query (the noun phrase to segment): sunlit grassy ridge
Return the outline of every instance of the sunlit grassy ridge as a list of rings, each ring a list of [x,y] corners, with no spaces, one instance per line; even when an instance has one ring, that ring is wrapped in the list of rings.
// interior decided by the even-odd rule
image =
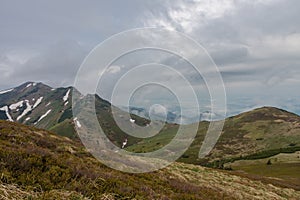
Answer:
[[[300,149],[300,117],[292,113],[272,107],[263,107],[226,119],[222,134],[212,152],[204,159],[198,159],[198,153],[208,128],[209,122],[200,122],[198,132],[193,143],[190,147],[180,159],[179,161],[196,164],[202,164],[206,165],[215,161],[229,161],[247,157],[264,156],[269,157],[285,151],[295,152]],[[153,151],[170,142],[176,132],[169,131],[164,134],[158,134],[157,136],[143,140],[127,148],[129,150],[137,152],[144,152]]]

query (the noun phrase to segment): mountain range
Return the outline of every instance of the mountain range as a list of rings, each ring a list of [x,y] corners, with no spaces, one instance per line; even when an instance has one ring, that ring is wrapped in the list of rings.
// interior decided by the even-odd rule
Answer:
[[[209,121],[202,121],[197,124],[199,128],[196,136],[193,142],[189,148],[179,159],[180,162],[218,168],[239,169],[243,167],[240,163],[251,160],[255,160],[263,162],[268,162],[262,159],[271,159],[274,164],[278,160],[276,156],[281,154],[288,153],[296,154],[300,149],[300,116],[275,107],[262,107],[226,119],[222,133],[216,145],[207,157],[199,159],[198,156],[199,150],[206,134],[209,125]],[[72,97],[73,87],[61,88],[52,88],[42,83],[27,82],[17,87],[6,90],[0,92],[0,119],[24,124],[48,130],[78,141],[78,137],[75,130],[76,122],[73,118],[72,113]],[[128,141],[125,148],[129,151],[140,153],[155,151],[169,143],[174,137],[178,129],[181,125],[174,123],[167,122],[157,135],[144,139],[130,136],[123,132],[117,125],[112,115],[112,107],[119,112],[126,114],[125,110],[116,108],[107,101],[95,94],[95,106],[98,119],[101,126],[109,139],[116,145],[121,147],[125,139]],[[146,115],[147,111],[143,108],[130,107],[132,121],[138,125],[145,126],[150,123]],[[299,163],[299,160],[295,159],[291,161],[283,161],[284,163],[288,162]],[[176,119],[177,116],[170,113],[169,118]],[[253,166],[252,170],[262,166]],[[129,120],[121,123],[131,123]],[[182,126],[191,126],[188,124]],[[300,180],[300,174],[297,180]]]

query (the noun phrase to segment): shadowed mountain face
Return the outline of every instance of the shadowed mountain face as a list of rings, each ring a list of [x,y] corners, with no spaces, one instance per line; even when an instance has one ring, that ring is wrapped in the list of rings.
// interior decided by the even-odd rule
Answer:
[[[5,199],[251,199],[255,198],[266,199],[300,199],[300,192],[292,189],[282,188],[272,179],[260,179],[259,181],[216,170],[206,168],[198,166],[180,163],[175,163],[164,169],[150,173],[142,174],[129,174],[113,170],[103,165],[91,156],[81,144],[77,141],[51,133],[45,130],[10,122],[0,120],[0,169],[1,173],[0,182],[0,195]]]

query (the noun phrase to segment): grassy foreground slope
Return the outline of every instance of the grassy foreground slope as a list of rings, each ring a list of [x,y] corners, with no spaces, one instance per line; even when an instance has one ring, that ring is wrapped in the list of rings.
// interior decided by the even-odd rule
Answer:
[[[144,174],[132,174],[124,173],[110,169],[100,163],[90,155],[80,143],[51,133],[44,130],[4,121],[0,121],[0,199],[7,199],[117,199],[252,199],[255,197],[262,199],[300,199],[300,192],[292,189],[282,188],[265,183],[207,168],[181,163],[175,163],[165,169],[150,173]]]

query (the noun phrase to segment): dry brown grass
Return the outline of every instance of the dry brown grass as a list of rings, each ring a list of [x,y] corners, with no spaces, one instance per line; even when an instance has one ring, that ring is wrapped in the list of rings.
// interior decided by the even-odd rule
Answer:
[[[39,200],[43,199],[52,200],[67,200],[71,199],[82,200],[87,200],[89,199],[82,196],[82,195],[73,191],[69,192],[70,191],[60,190],[54,190],[45,192],[41,192],[27,191],[25,189],[21,189],[19,186],[12,184],[2,184],[4,183],[0,184],[0,199],[3,200],[21,200],[25,199],[32,200]],[[111,199],[106,199],[109,200]]]
[[[26,191],[19,189],[16,185],[10,184],[0,184],[0,199],[3,200],[17,200],[24,199],[32,197],[32,198],[36,198],[38,196],[35,193]]]
[[[185,181],[190,184],[201,185],[205,186],[210,189],[215,190],[222,195],[226,196],[230,196],[230,199],[256,199],[267,200],[272,199],[276,200],[287,199],[300,199],[300,192],[290,188],[284,188],[270,184],[270,182],[250,179],[252,177],[244,177],[223,172],[224,171],[210,169],[188,164],[176,163],[176,164],[169,166],[166,170],[172,175],[177,178]]]

